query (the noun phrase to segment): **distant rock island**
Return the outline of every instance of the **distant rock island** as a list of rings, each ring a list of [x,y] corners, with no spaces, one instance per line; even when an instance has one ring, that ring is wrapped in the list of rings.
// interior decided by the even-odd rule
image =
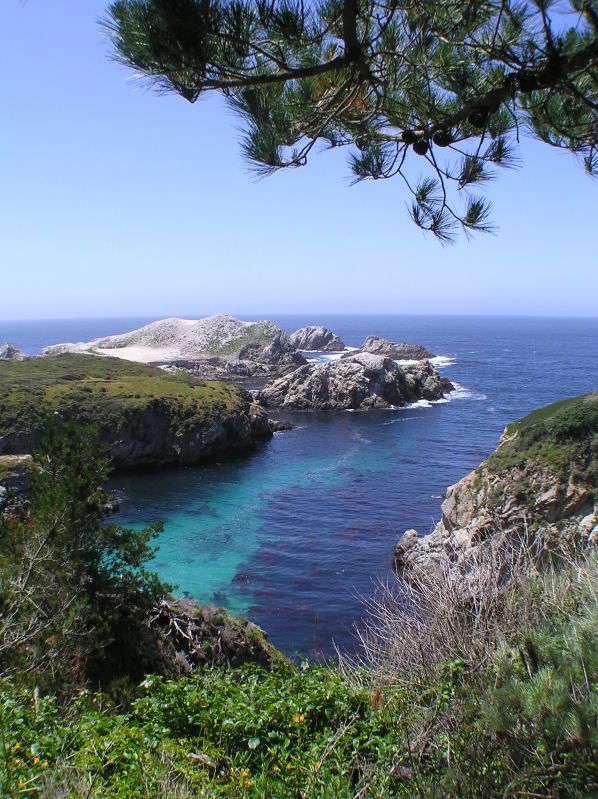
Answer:
[[[435,357],[434,355],[419,344],[413,344],[393,342],[377,336],[371,335],[366,338],[361,348],[362,351],[399,360],[423,360]]]
[[[215,315],[203,319],[195,320],[172,318],[157,321],[125,334],[111,336],[84,343],[53,345],[42,350],[42,355],[54,355],[69,352],[85,352],[98,355],[108,355],[142,363],[182,368],[203,378],[237,380],[283,373],[306,363],[305,359],[291,342],[289,336],[271,321],[246,322],[227,315]]]
[[[299,329],[290,335],[290,341],[297,349],[305,351],[344,351],[346,347],[342,340],[328,328],[321,326],[308,326]]]
[[[395,342],[372,335],[366,338],[361,348],[350,348],[331,330],[323,326],[306,326],[289,335],[271,321],[248,322],[226,315],[217,315],[197,320],[172,318],[157,321],[125,334],[111,336],[84,343],[55,345],[44,349],[42,355],[50,356],[72,352],[114,357],[159,366],[173,371],[182,370],[201,378],[241,382],[252,380],[256,386],[256,399],[263,407],[293,410],[338,410],[398,407],[417,400],[438,400],[453,389],[451,383],[441,376],[428,360],[434,355],[421,345]],[[304,353],[314,352],[335,353],[327,363],[308,362]]]

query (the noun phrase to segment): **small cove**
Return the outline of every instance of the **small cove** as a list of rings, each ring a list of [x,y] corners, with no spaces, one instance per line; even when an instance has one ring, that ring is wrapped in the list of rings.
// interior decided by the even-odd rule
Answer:
[[[289,331],[308,323],[326,324],[351,346],[357,346],[367,334],[421,343],[443,357],[442,372],[459,386],[448,402],[388,411],[293,415],[295,430],[280,433],[253,453],[219,463],[179,470],[115,478],[113,483],[126,497],[116,520],[136,527],[161,519],[165,526],[155,564],[161,576],[201,602],[210,601],[245,614],[269,632],[270,639],[290,654],[317,656],[332,654],[334,641],[341,646],[352,646],[351,626],[362,612],[362,597],[371,594],[376,580],[387,578],[394,543],[407,528],[427,533],[438,519],[443,491],[477,465],[495,447],[505,424],[544,404],[598,387],[598,320],[452,317],[282,316],[263,314]],[[0,323],[0,340],[12,340],[30,353],[44,345],[67,340],[82,340],[132,329],[147,320],[72,320],[68,322]]]

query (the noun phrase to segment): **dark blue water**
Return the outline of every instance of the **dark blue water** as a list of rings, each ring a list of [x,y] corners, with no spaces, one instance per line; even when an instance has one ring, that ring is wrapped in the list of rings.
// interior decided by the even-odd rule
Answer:
[[[494,448],[505,424],[548,402],[598,388],[598,320],[450,317],[272,317],[288,332],[306,323],[327,324],[350,345],[358,345],[367,334],[418,342],[445,357],[443,371],[459,388],[448,403],[391,411],[294,415],[297,429],[278,435],[254,454],[220,464],[116,480],[127,496],[119,520],[135,526],[160,519],[166,523],[155,565],[163,576],[200,601],[213,601],[245,614],[269,632],[271,640],[289,653],[330,653],[333,639],[342,646],[351,646],[351,626],[361,613],[363,596],[371,593],[374,581],[388,575],[394,543],[408,527],[427,533],[437,520],[443,491],[477,465]],[[46,344],[89,339],[135,328],[149,319],[0,323],[0,341],[9,339],[30,353]]]

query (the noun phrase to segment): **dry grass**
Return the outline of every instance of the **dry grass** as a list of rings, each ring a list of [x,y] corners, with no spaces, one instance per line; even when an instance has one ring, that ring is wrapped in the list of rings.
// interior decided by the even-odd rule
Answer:
[[[500,531],[482,547],[474,548],[464,560],[447,560],[434,570],[416,567],[409,571],[409,581],[395,578],[379,585],[374,597],[366,601],[367,617],[357,631],[361,647],[358,657],[340,656],[342,671],[356,673],[365,671],[376,685],[404,684],[429,675],[442,663],[461,659],[471,673],[482,669],[501,644],[512,641],[523,630],[532,628],[570,605],[576,588],[581,582],[595,592],[596,564],[577,545],[566,541],[555,542],[553,537],[534,535],[524,526],[516,531]]]

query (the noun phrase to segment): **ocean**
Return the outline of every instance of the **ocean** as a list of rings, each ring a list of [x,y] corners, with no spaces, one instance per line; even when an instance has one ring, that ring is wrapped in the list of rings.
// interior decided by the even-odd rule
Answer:
[[[538,407],[562,398],[598,389],[598,319],[319,315],[285,316],[264,314],[289,332],[306,324],[327,324],[350,346],[357,346],[369,334],[422,344],[438,355],[441,370],[457,387],[448,400],[396,410],[291,414],[296,429],[279,433],[253,453],[211,465],[113,479],[112,484],[125,498],[116,521],[136,528],[161,519],[165,524],[154,565],[163,578],[177,586],[177,592],[242,613],[267,631],[271,641],[292,656],[325,657],[354,644],[353,624],[363,616],[363,602],[391,572],[393,546],[407,528],[427,534],[438,520],[444,490],[480,463],[495,447],[505,425]],[[9,340],[31,355],[47,344],[83,340],[127,331],[152,320],[136,319],[0,322],[0,342]]]

